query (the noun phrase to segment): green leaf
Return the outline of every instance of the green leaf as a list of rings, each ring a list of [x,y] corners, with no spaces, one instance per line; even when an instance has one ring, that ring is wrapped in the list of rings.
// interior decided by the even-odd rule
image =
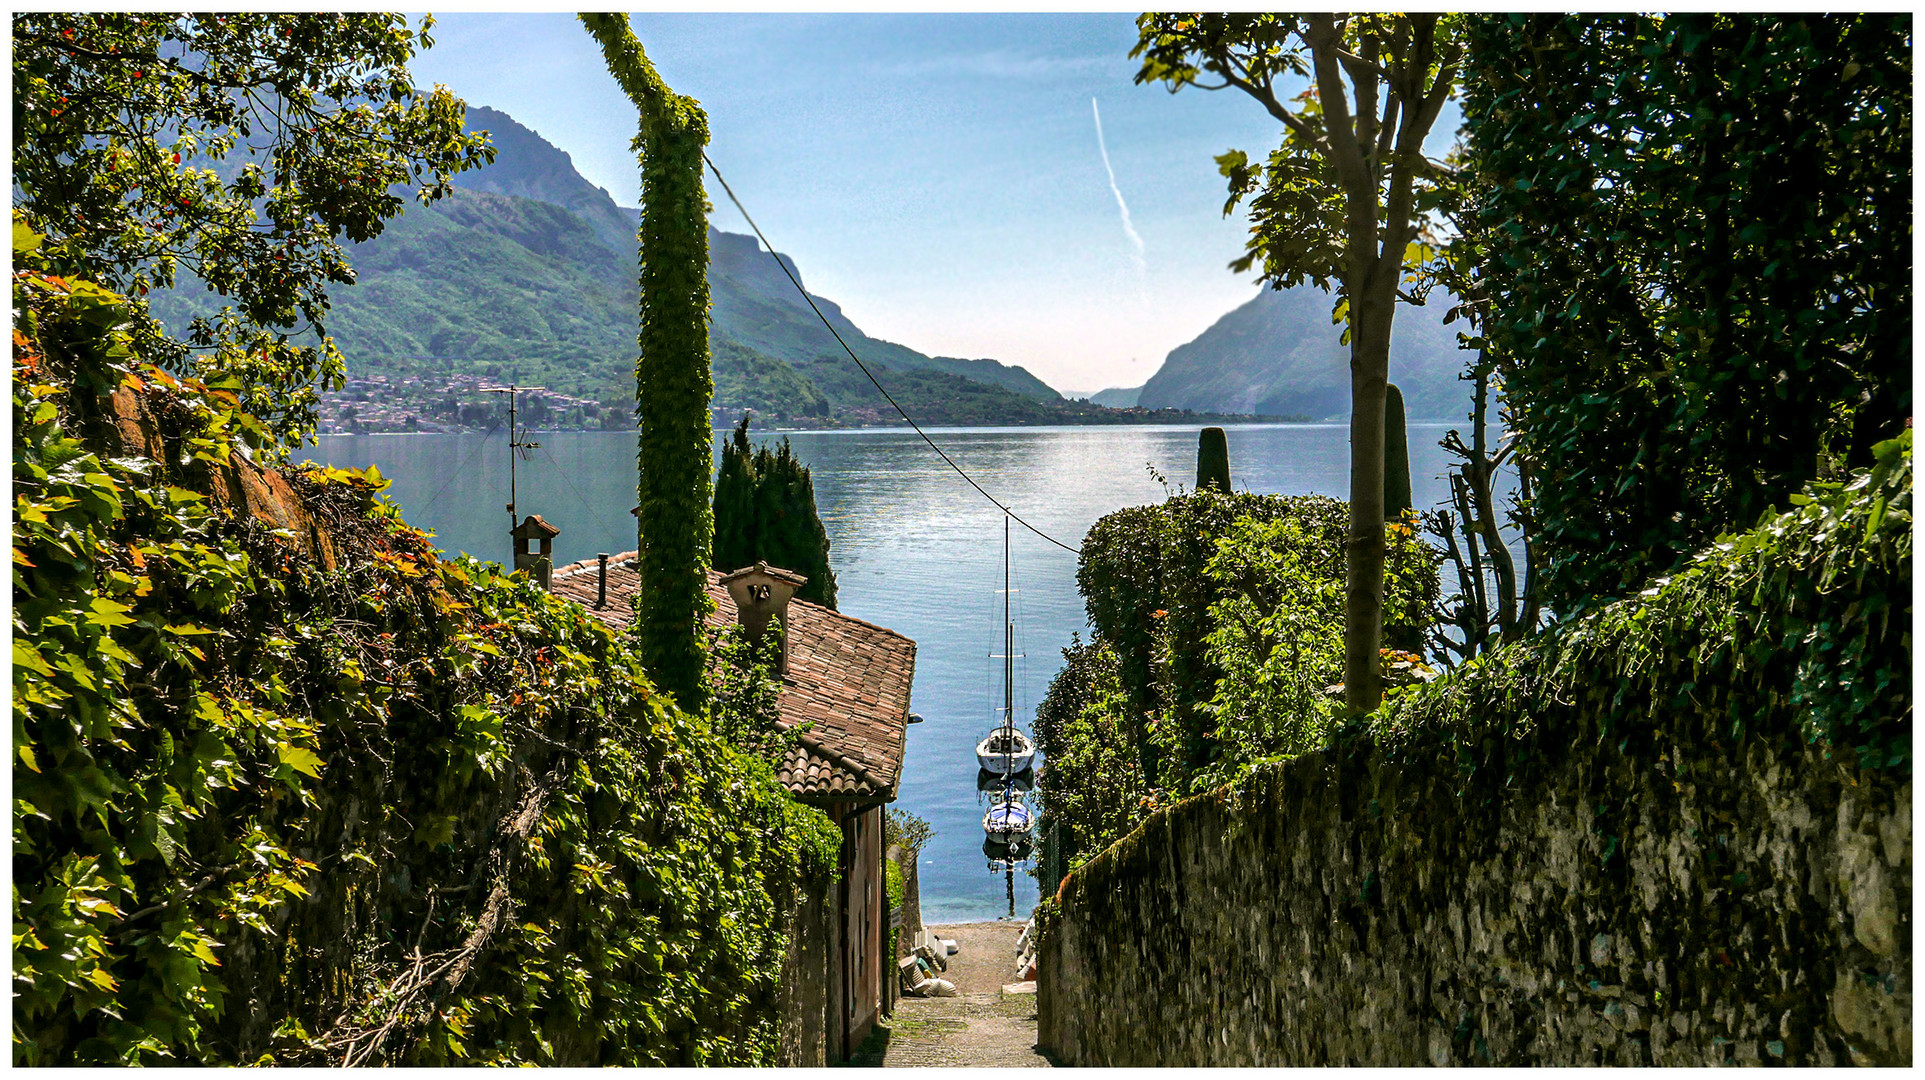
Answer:
[[[104,597],[97,597],[89,604],[90,612],[86,619],[89,624],[105,628],[109,627],[129,625],[137,621],[125,614],[132,609],[127,605],[121,604]]]
[[[286,743],[279,743],[276,748],[282,763],[297,771],[318,779],[321,775],[322,761],[313,751]]]
[[[15,257],[35,251],[42,245],[45,238],[23,222],[16,220],[13,224],[12,244]]]

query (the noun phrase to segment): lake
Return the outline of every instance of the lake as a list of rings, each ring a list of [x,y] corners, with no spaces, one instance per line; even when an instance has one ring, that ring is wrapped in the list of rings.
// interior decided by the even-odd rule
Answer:
[[[830,539],[840,611],[899,631],[919,643],[912,706],[926,722],[911,726],[898,806],[929,820],[936,830],[920,865],[924,921],[934,924],[986,920],[1006,914],[1005,880],[985,867],[973,746],[999,718],[1002,598],[1003,515],[944,464],[911,430],[864,429],[761,434],[761,442],[786,436],[812,472],[818,507]],[[932,437],[981,484],[1040,530],[1075,547],[1094,520],[1120,507],[1161,501],[1167,492],[1149,469],[1186,488],[1195,480],[1196,427],[1105,427],[929,429]],[[378,465],[409,522],[434,532],[441,548],[502,562],[509,557],[509,460],[503,433],[491,435],[329,435],[304,456],[343,468]],[[555,541],[556,564],[634,549],[635,438],[627,432],[543,432],[532,437],[543,444],[515,467],[521,514],[538,513],[562,531]],[[1073,633],[1089,634],[1075,579],[1076,557],[1017,526],[1011,532],[1016,716],[1026,730]],[[1340,424],[1278,424],[1228,427],[1233,486],[1244,491],[1346,497],[1348,487],[1347,427]],[[1414,503],[1424,509],[1447,498],[1446,456],[1436,443],[1452,425],[1413,423],[1409,427]],[[1037,901],[1034,878],[1017,874],[1015,908],[1024,916]]]

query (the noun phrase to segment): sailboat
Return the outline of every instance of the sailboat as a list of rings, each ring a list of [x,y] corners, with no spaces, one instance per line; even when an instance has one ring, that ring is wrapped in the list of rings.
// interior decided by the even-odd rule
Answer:
[[[1034,819],[1018,787],[1018,776],[1028,777],[1036,749],[1025,734],[1014,727],[1013,688],[1013,625],[1009,613],[1010,595],[1008,541],[1008,522],[1005,518],[1005,699],[1002,724],[991,732],[977,747],[977,757],[982,773],[1001,778],[1000,790],[994,793],[982,820],[987,846],[998,845],[1007,849],[1017,837],[1026,839]]]
[[[1009,616],[1009,583],[1008,522],[1005,518],[1005,704],[1002,723],[992,730],[976,747],[977,760],[982,771],[996,776],[1011,777],[1026,773],[1031,769],[1036,750],[1029,737],[1013,725],[1013,624]]]

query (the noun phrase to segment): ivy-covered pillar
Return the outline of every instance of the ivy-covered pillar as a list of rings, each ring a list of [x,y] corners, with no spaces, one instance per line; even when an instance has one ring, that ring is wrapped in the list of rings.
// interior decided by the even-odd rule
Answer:
[[[601,46],[610,71],[639,110],[636,149],[642,174],[641,224],[639,229],[640,321],[636,375],[638,435],[638,629],[643,662],[658,688],[673,695],[684,709],[700,710],[704,696],[701,621],[710,609],[705,587],[713,530],[710,490],[711,435],[708,408],[713,388],[708,340],[707,205],[701,174],[708,119],[694,99],[670,92],[648,61],[623,14],[582,13],[581,20]]]

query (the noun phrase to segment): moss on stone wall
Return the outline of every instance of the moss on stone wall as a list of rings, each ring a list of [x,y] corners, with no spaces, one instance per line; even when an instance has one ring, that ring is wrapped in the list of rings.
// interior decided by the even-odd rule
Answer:
[[[1259,765],[1236,782],[1165,809],[1066,879],[1047,911],[1041,990],[1041,1039],[1066,1065],[1908,1064],[1910,1059],[1910,437],[1882,447],[1879,468],[1848,485],[1809,488],[1795,509],[1712,545],[1687,569],[1640,595],[1468,666],[1449,681],[1403,691],[1321,751]]]

